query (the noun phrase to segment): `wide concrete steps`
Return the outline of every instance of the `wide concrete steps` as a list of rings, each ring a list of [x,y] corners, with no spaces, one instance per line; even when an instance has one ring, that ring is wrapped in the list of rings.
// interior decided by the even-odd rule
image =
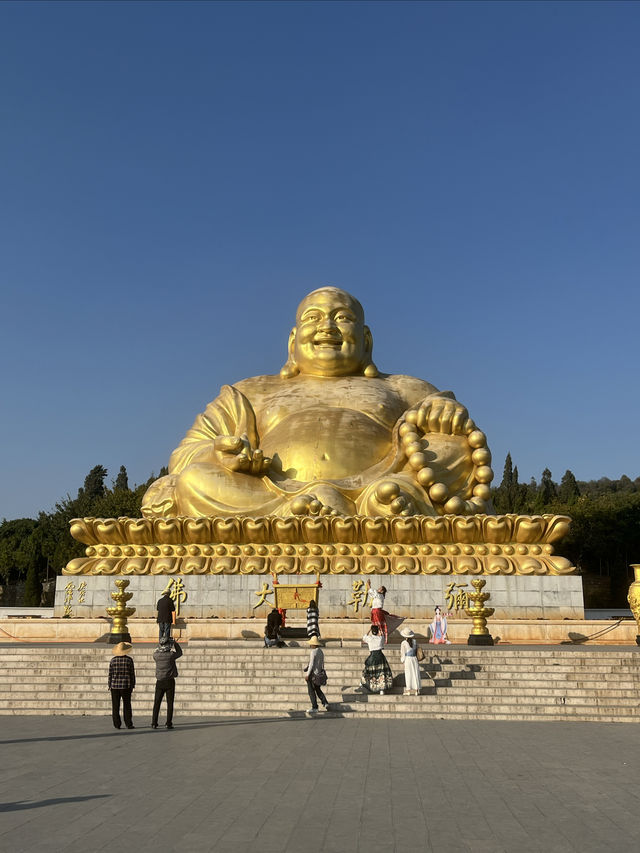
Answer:
[[[386,717],[478,719],[637,721],[640,714],[640,673],[638,651],[632,648],[579,648],[538,647],[532,650],[515,647],[425,649],[427,657],[422,664],[422,695],[403,696],[403,672],[397,647],[385,650],[396,679],[393,692],[383,695],[364,693],[359,685],[366,649],[328,644],[324,653],[329,682],[325,689],[333,714],[357,718]],[[301,671],[307,659],[307,648],[265,649],[254,642],[191,642],[180,661],[176,697],[176,716],[246,716],[277,717],[302,715],[310,703]],[[0,646],[0,714],[51,714],[110,715],[110,697],[107,687],[107,672],[111,651],[108,647],[43,647]],[[151,712],[155,682],[152,647],[135,647],[133,655],[136,663],[137,685],[134,695],[134,715],[139,725],[148,722]]]

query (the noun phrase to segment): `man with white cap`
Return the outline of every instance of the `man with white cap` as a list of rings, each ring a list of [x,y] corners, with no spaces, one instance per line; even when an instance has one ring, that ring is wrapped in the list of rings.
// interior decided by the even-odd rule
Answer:
[[[127,729],[134,729],[132,718],[131,695],[136,683],[134,662],[128,653],[133,648],[129,642],[120,642],[113,648],[113,656],[109,666],[108,687],[111,691],[112,703],[112,716],[113,724],[116,729],[121,729],[120,702],[122,701],[124,721]]]

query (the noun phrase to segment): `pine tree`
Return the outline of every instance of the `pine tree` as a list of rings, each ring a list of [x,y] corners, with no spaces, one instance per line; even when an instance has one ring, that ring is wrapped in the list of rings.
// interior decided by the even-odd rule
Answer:
[[[27,573],[24,594],[24,606],[36,607],[40,605],[42,592],[42,587],[38,575],[38,567],[34,561],[29,567]]]
[[[495,508],[498,513],[505,513],[512,512],[511,503],[511,496],[513,481],[513,471],[512,458],[510,452],[508,452],[505,461],[503,472],[503,477],[499,487],[494,490],[492,497]]]
[[[129,490],[128,477],[126,467],[122,465],[116,478],[114,485],[114,490]]]
[[[542,474],[538,495],[538,509],[546,509],[552,501],[557,497],[557,489],[556,485],[553,481],[551,471],[547,468],[545,468]]]
[[[91,504],[95,500],[104,496],[105,492],[105,486],[104,482],[108,472],[106,468],[101,465],[97,465],[89,472],[85,479],[83,487],[79,490],[78,497],[82,497]]]
[[[574,475],[568,468],[563,476],[558,491],[558,496],[559,500],[566,504],[572,504],[580,494],[580,490]]]

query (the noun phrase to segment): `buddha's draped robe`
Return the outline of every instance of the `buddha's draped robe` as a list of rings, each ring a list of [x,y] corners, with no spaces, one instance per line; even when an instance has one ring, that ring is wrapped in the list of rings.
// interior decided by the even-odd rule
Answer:
[[[396,481],[421,514],[436,514],[425,490],[419,485],[407,461],[397,431],[407,411],[432,398],[456,399],[451,392],[440,392],[427,382],[403,375],[324,377],[302,375],[285,379],[276,374],[251,378],[222,388],[220,394],[197,419],[170,458],[169,475],[153,483],[143,499],[144,516],[288,515],[291,500],[298,494],[312,494],[344,514],[366,513],[373,490],[382,479]],[[468,496],[471,492],[471,452],[464,436],[428,433],[426,450],[438,481],[447,484],[450,495]],[[243,436],[273,460],[267,474],[260,476],[231,470],[222,464],[220,453],[213,448],[216,436]]]

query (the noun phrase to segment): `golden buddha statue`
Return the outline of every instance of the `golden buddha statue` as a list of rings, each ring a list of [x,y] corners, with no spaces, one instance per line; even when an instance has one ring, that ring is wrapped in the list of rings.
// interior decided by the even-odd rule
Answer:
[[[223,387],[219,396],[198,417],[170,459],[168,475],[152,483],[143,500],[142,512],[145,517],[340,515],[354,516],[467,515],[491,512],[489,484],[493,477],[486,440],[452,392],[438,390],[431,384],[409,376],[380,374],[372,360],[372,337],[361,305],[353,296],[333,286],[311,292],[299,305],[295,325],[289,336],[288,360],[278,375],[257,376]]]

